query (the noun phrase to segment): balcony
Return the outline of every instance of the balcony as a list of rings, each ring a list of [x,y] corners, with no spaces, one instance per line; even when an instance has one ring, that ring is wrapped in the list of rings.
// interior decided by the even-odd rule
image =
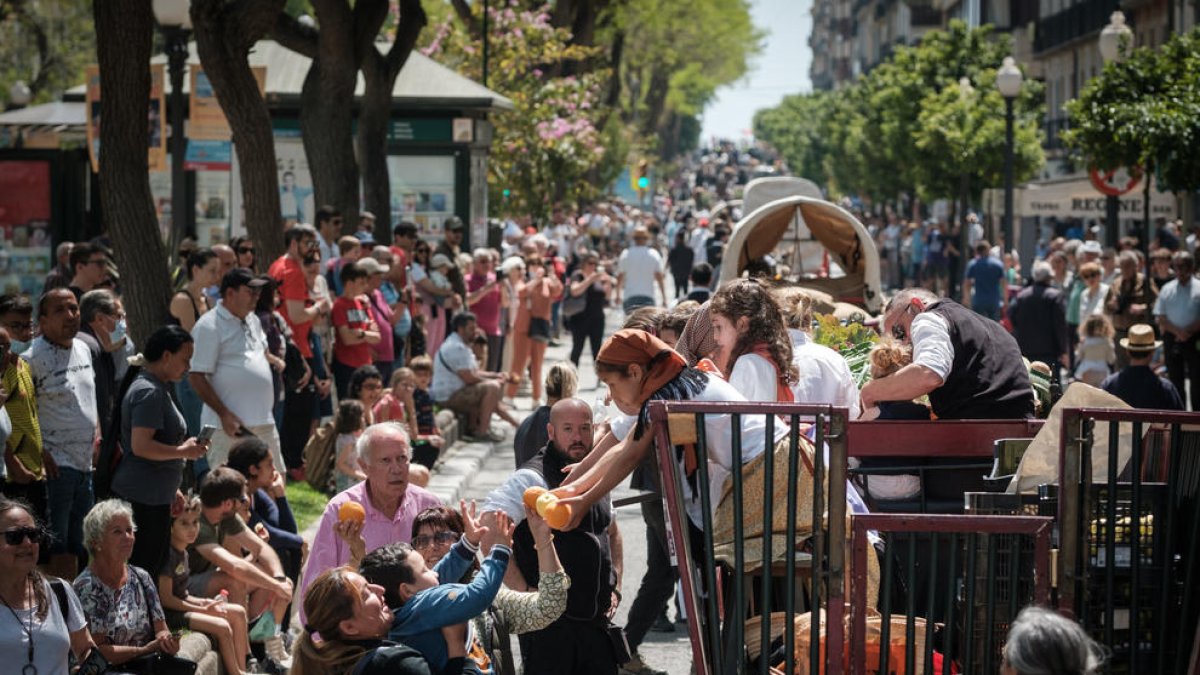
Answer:
[[[1038,21],[1034,39],[1034,52],[1038,54],[1054,49],[1098,32],[1109,22],[1111,13],[1121,7],[1120,0],[1085,0],[1058,13]]]

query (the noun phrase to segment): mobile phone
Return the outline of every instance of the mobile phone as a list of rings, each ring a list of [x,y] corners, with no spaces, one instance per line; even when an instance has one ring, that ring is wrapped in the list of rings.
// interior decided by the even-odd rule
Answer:
[[[209,442],[216,430],[216,427],[211,425],[205,425],[198,434],[196,438],[198,442],[202,443]]]

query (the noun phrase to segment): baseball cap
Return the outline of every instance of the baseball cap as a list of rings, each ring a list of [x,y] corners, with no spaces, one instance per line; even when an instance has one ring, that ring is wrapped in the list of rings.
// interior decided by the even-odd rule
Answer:
[[[433,270],[443,266],[447,266],[452,264],[449,258],[444,254],[438,253],[433,256],[430,262],[430,266]]]
[[[448,231],[455,230],[462,230],[464,226],[462,220],[456,216],[449,216],[444,223],[444,229]]]
[[[219,289],[222,294],[227,290],[233,288],[238,288],[242,286],[249,286],[253,288],[261,288],[270,282],[265,278],[256,276],[246,268],[236,267],[223,276]]]
[[[377,243],[371,231],[357,231],[355,236],[361,244],[366,244],[373,245]]]
[[[390,266],[381,263],[372,257],[365,257],[354,263],[358,268],[364,271],[368,274],[382,274],[389,271]]]

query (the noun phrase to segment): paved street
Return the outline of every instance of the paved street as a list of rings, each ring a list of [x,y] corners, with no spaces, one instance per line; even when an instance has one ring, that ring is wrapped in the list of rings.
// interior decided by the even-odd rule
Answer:
[[[628,608],[635,596],[646,566],[646,547],[645,528],[640,509],[636,506],[628,506],[618,510],[618,522],[623,536],[625,572],[621,591],[624,601],[618,612],[618,622],[623,624],[628,616]],[[672,675],[686,675],[690,672],[691,654],[684,625],[676,625],[677,631],[672,634],[650,632],[639,650],[648,664],[667,671]],[[481,500],[493,489],[502,483],[514,470],[514,455],[509,431],[507,441],[496,445],[495,450],[465,490],[467,498]],[[603,395],[603,388],[599,387],[589,353],[585,352],[581,361],[579,397],[589,402]],[[568,360],[570,348],[570,336],[564,332],[561,346],[548,348],[545,367],[559,360]],[[618,311],[610,311],[606,334],[610,334],[619,328],[623,315]],[[520,408],[518,416],[529,414],[530,398],[519,398],[515,400]],[[617,498],[632,493],[624,487],[614,493]],[[670,615],[674,618],[674,603],[671,602]]]

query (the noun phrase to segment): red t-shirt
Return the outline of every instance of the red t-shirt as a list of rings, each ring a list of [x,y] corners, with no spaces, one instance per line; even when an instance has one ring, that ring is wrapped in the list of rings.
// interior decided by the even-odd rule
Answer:
[[[309,334],[313,324],[312,320],[299,324],[293,323],[285,306],[289,300],[299,301],[307,306],[310,298],[302,267],[299,262],[284,255],[275,261],[269,268],[269,275],[279,284],[280,294],[284,304],[280,313],[293,331],[293,339],[301,354],[306,358],[313,358],[309,342]]]
[[[356,299],[340,297],[334,302],[331,315],[332,324],[336,332],[342,326],[346,326],[355,333],[361,329],[368,329],[370,313],[367,304]],[[355,368],[373,363],[371,345],[365,342],[349,345],[342,341],[339,334],[335,337],[334,352],[334,358],[344,365]]]

